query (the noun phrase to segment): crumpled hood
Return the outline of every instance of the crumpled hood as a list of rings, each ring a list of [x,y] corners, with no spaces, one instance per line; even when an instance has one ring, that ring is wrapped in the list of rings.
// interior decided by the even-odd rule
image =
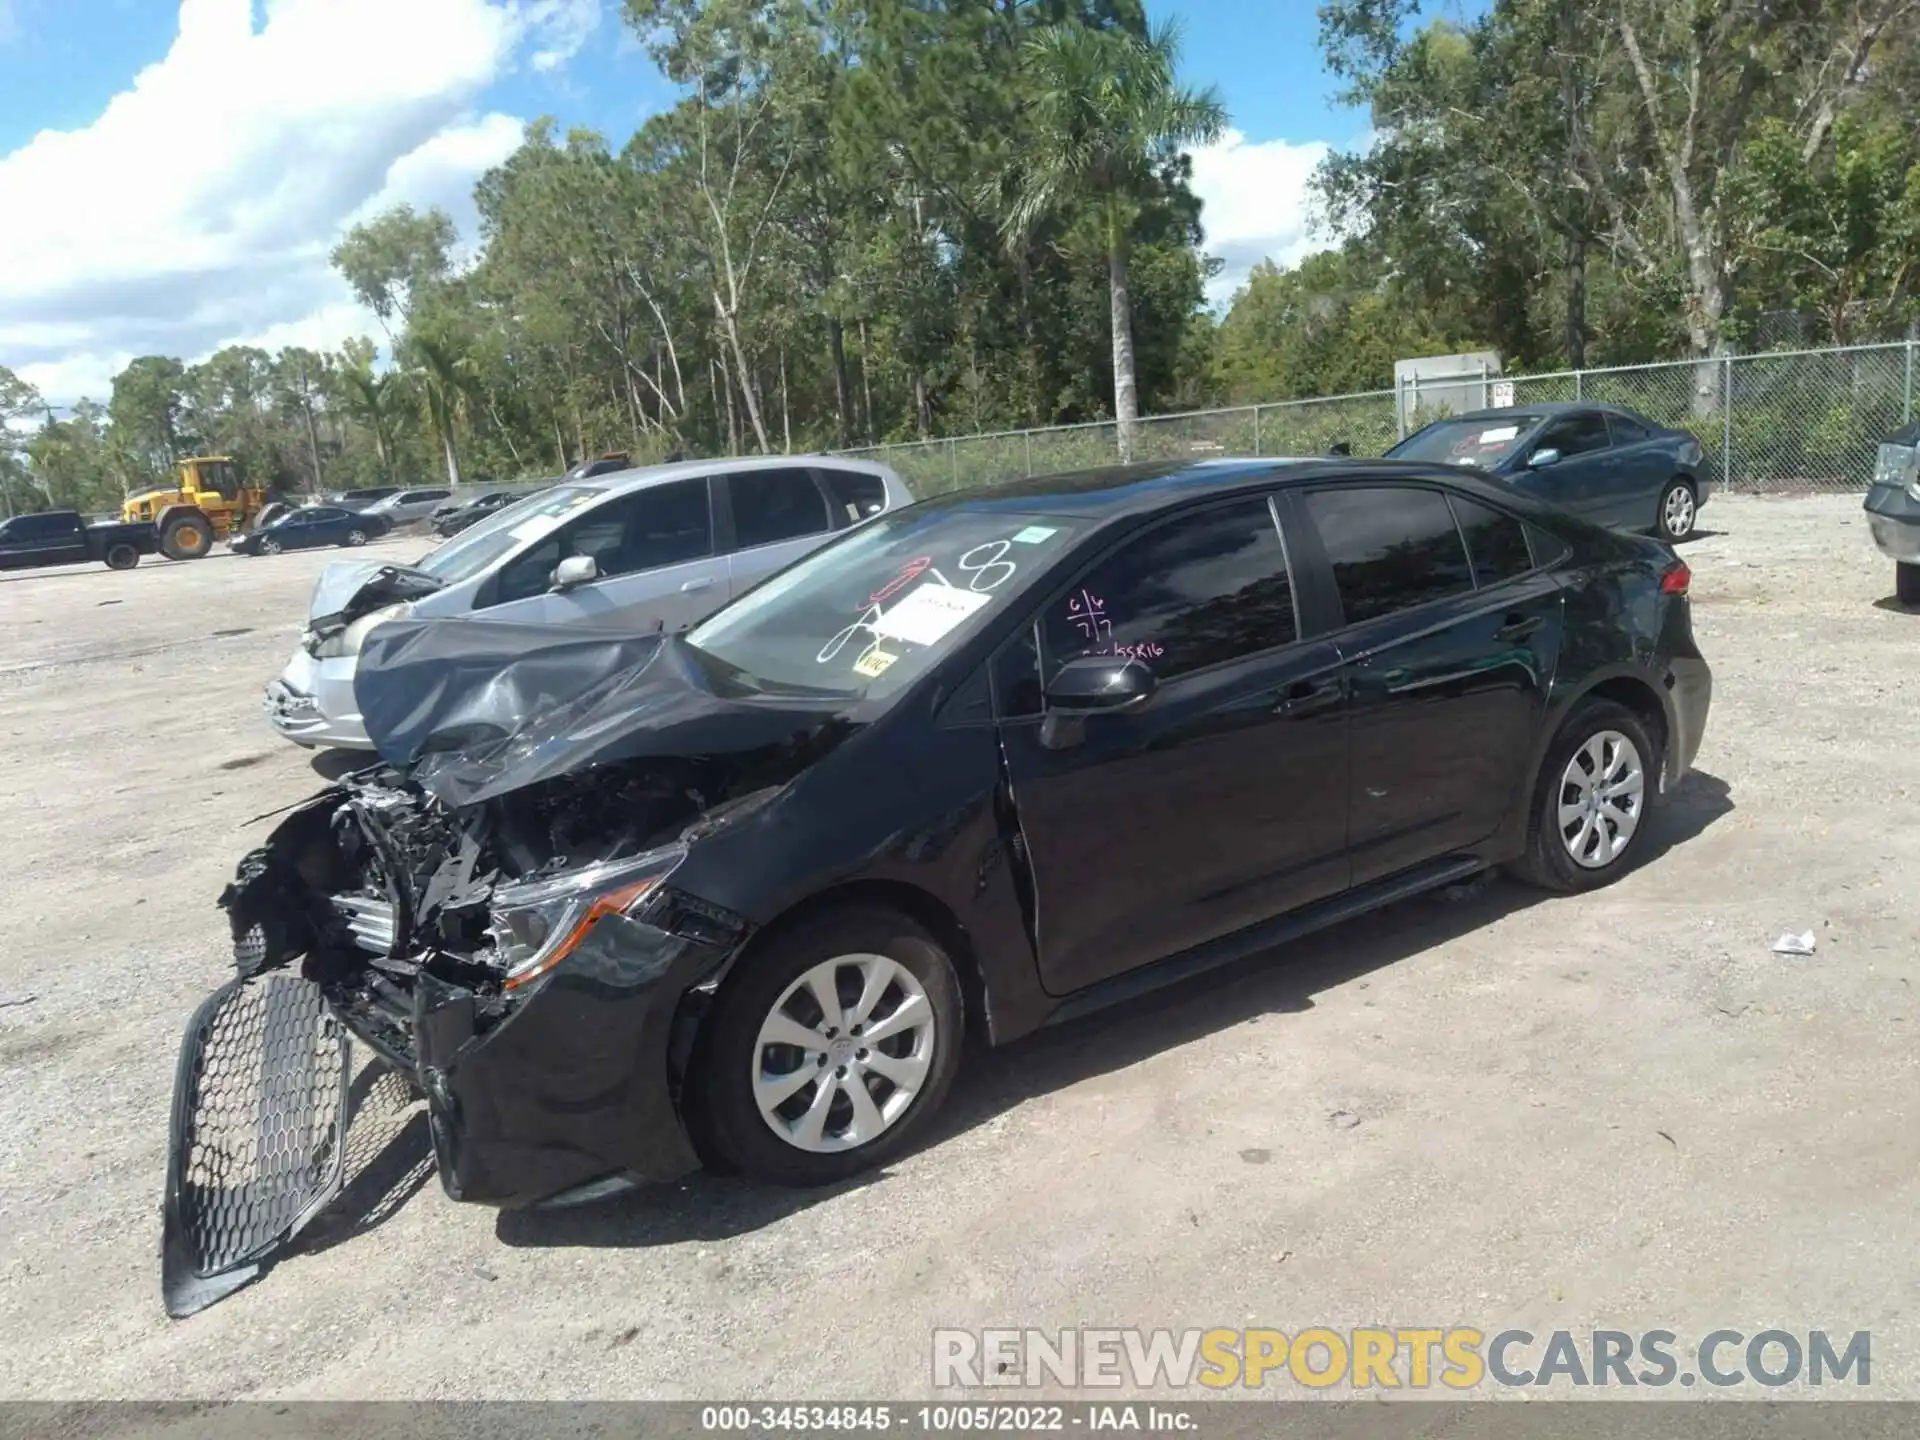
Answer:
[[[763,752],[788,779],[809,767],[859,727],[834,697],[724,697],[716,694],[679,637],[600,627],[533,625],[460,618],[391,621],[374,627],[361,648],[354,691],[367,733],[384,761],[408,768],[410,778],[450,807],[465,806],[588,767],[650,756],[713,756]]]
[[[420,570],[378,561],[334,561],[319,574],[310,598],[308,621],[310,627],[321,621],[336,621],[342,625],[383,606],[437,591],[444,583]]]

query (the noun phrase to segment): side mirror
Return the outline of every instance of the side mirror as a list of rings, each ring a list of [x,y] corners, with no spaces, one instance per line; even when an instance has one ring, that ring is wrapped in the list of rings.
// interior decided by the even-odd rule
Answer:
[[[1561,458],[1561,453],[1557,448],[1549,447],[1544,447],[1534,451],[1527,462],[1529,469],[1541,469],[1557,463]]]
[[[562,593],[589,583],[598,578],[598,566],[593,556],[576,556],[564,558],[553,572],[551,582],[552,591]]]
[[[1154,673],[1141,663],[1116,656],[1083,656],[1066,662],[1045,689],[1044,698],[1049,710],[1067,714],[1106,712],[1140,707],[1150,700],[1158,688]]]

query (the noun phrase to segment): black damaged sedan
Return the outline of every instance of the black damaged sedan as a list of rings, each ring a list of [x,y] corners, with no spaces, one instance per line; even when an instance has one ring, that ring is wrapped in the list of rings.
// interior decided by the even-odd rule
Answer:
[[[1250,461],[1114,469],[931,499],[857,527],[680,635],[401,619],[373,630],[358,669],[363,716],[384,760],[287,815],[225,893],[241,975],[196,1015],[183,1054],[166,1218],[169,1305],[188,1309],[240,1281],[339,1186],[348,1033],[424,1092],[441,1179],[453,1198],[506,1206],[565,1201],[715,1163],[773,1182],[815,1185],[883,1162],[921,1134],[948,1092],[970,1033],[992,1044],[1495,865],[1562,892],[1603,886],[1635,861],[1651,804],[1689,768],[1706,724],[1711,677],[1691,634],[1687,568],[1665,542],[1607,531],[1452,467],[1376,461]],[[259,1088],[217,1104],[218,1084]]]

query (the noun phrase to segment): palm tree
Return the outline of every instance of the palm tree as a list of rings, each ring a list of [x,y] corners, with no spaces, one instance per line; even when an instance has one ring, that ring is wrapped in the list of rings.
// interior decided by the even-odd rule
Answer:
[[[472,365],[470,360],[456,356],[450,343],[423,336],[413,336],[407,343],[416,361],[413,373],[421,382],[427,420],[442,445],[450,487],[460,487],[461,480],[456,443],[458,424],[467,410],[470,396]]]
[[[1145,37],[1070,22],[1043,27],[1027,42],[1026,61],[1032,87],[1028,110],[1033,151],[1013,177],[1003,230],[1010,243],[1018,243],[1042,218],[1084,205],[1095,207],[1101,222],[1110,290],[1115,412],[1122,460],[1131,460],[1138,405],[1128,272],[1132,228],[1160,169],[1187,145],[1214,141],[1224,129],[1227,116],[1215,90],[1181,88],[1176,81],[1180,31],[1171,21]]]
[[[342,398],[349,413],[366,426],[372,434],[384,477],[390,484],[393,479],[392,450],[393,439],[403,400],[399,378],[391,372],[379,375],[355,368],[344,368],[341,373],[343,387]]]

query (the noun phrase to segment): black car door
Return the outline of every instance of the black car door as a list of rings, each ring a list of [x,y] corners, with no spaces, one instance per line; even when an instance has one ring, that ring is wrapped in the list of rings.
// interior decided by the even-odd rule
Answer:
[[[1052,994],[1068,992],[1345,888],[1346,745],[1338,652],[1330,644],[1299,640],[1287,551],[1268,497],[1236,498],[1158,521],[1093,562],[1041,606],[1032,625],[995,656],[995,690],[1014,808],[1033,869],[1043,983]],[[1154,672],[1158,690],[1138,711],[1046,717],[1043,685],[1067,660],[1086,654],[1122,655]]]
[[[1439,487],[1381,482],[1308,489],[1291,500],[1303,522],[1297,545],[1335,591],[1341,627],[1331,636],[1346,660],[1351,776],[1348,816],[1352,884],[1358,885],[1477,843],[1494,833],[1527,782],[1526,760],[1545,711],[1562,625],[1562,600],[1553,572],[1536,568],[1525,523],[1489,505]]]
[[[289,533],[282,543],[287,548],[312,548],[337,542],[337,532],[342,529],[341,522],[349,512],[334,508],[310,511],[292,518],[286,527]]]

